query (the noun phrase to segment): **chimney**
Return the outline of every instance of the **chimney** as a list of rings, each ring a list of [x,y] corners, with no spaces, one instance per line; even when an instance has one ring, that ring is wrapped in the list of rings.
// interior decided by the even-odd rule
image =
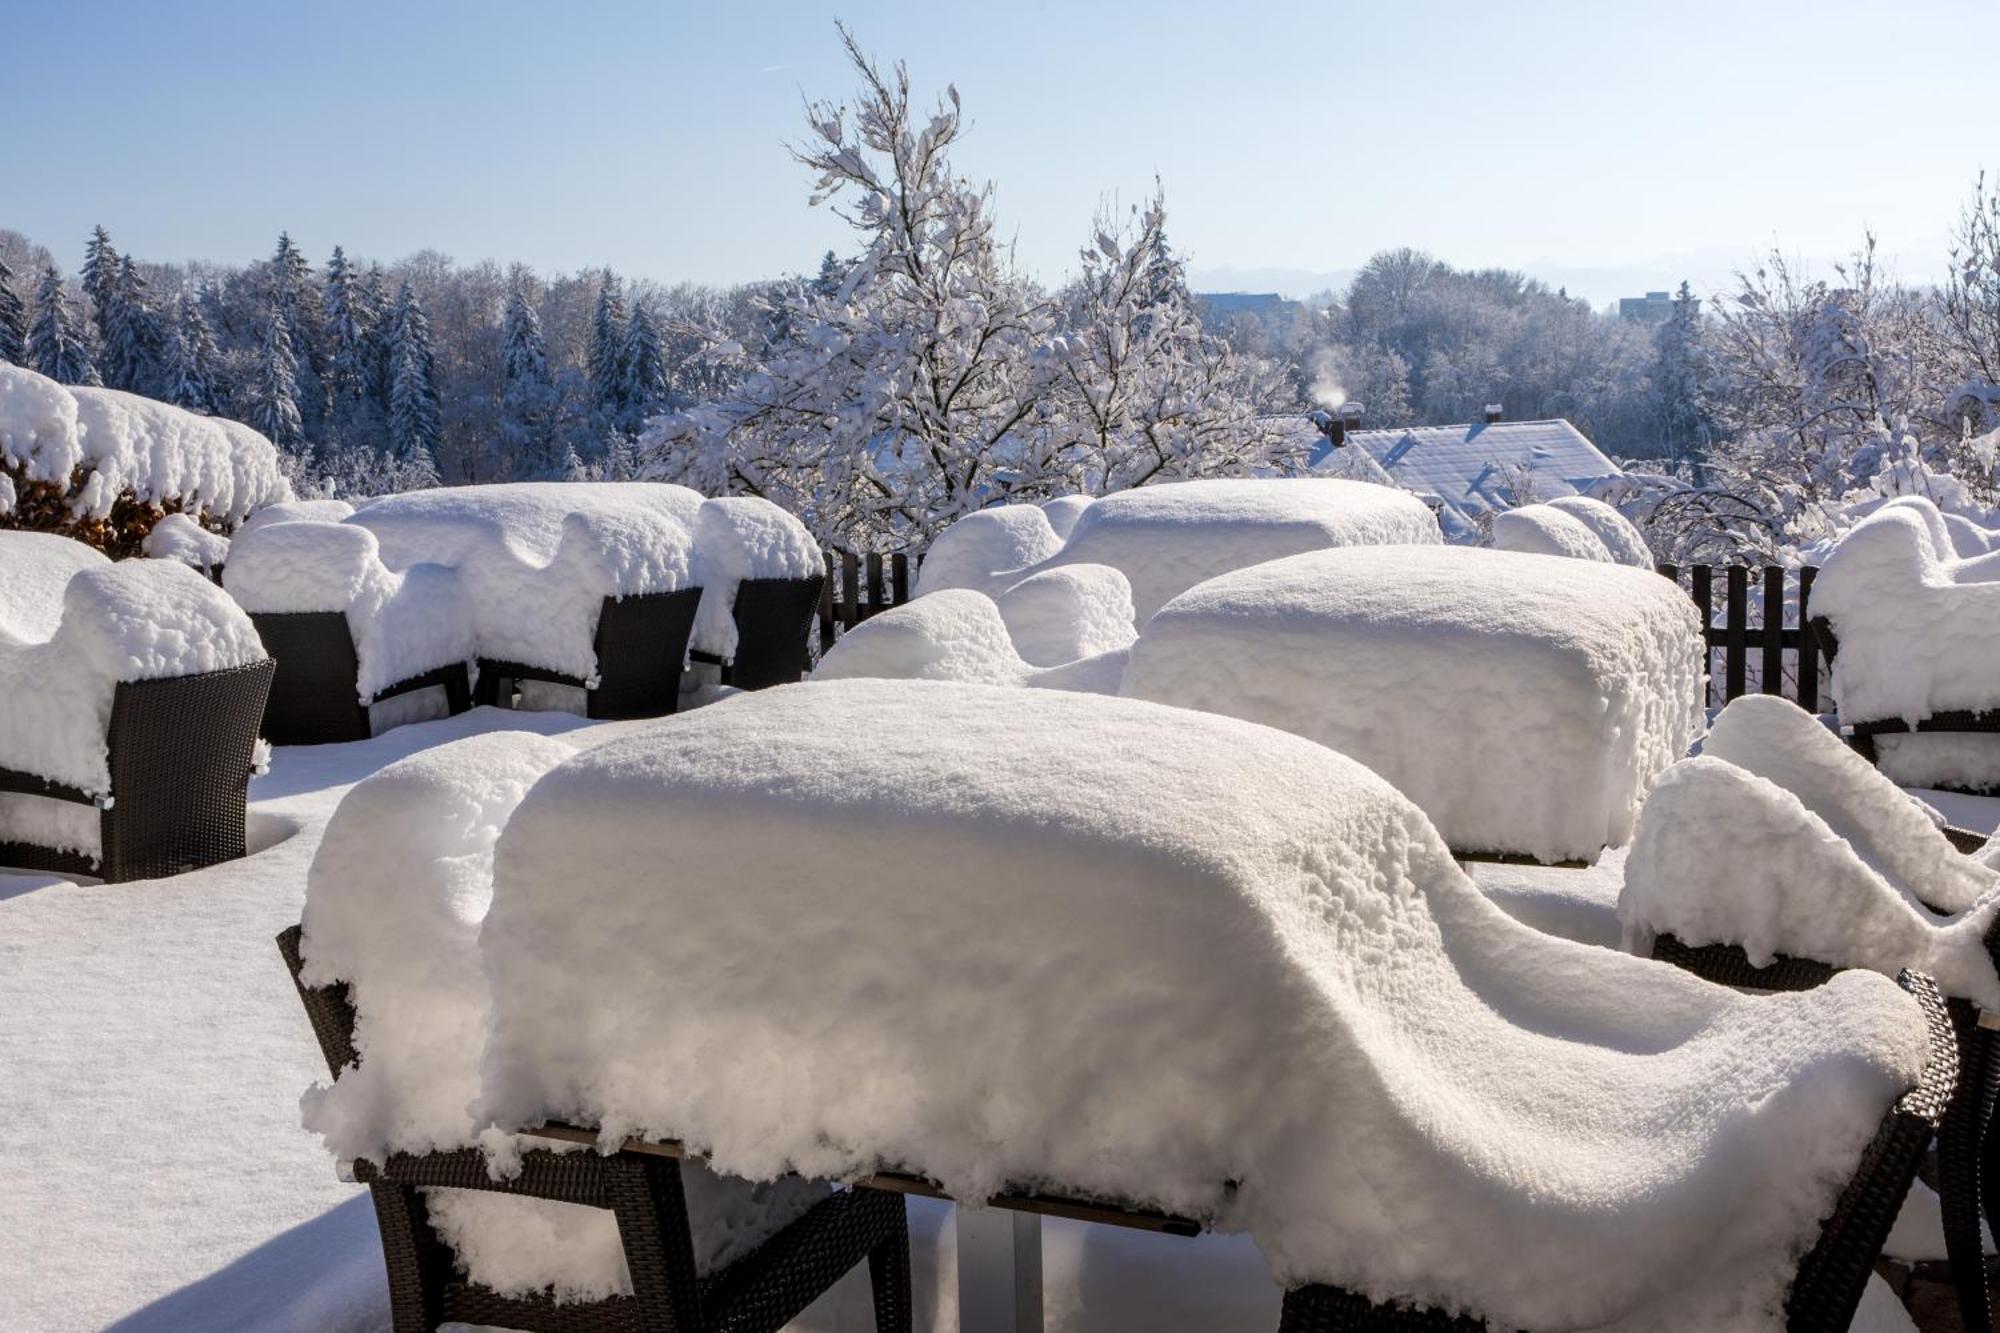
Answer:
[[[1358,429],[1362,408],[1358,403],[1344,403],[1333,409],[1318,408],[1309,414],[1309,419],[1328,440],[1331,448],[1339,448],[1345,445],[1348,433]]]
[[[1501,403],[1487,403],[1484,407],[1483,418],[1485,424],[1495,424],[1502,420],[1505,406]]]
[[[1364,406],[1357,402],[1349,401],[1343,403],[1338,409],[1344,433],[1351,433],[1359,430]]]

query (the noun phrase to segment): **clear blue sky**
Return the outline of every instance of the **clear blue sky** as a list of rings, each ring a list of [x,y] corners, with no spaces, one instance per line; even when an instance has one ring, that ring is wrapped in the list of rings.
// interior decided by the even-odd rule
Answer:
[[[1732,263],[1774,243],[1807,257],[1842,253],[1871,225],[1909,278],[1936,277],[1947,232],[1980,167],[2000,168],[2000,109],[1990,71],[2000,27],[1994,0],[1896,4],[1551,0],[1545,3],[1011,3],[665,4],[105,2],[0,0],[6,74],[0,78],[0,223],[52,245],[72,268],[94,222],[141,258],[244,260],[288,228],[318,264],[334,244],[383,260],[431,246],[464,262],[489,257],[559,270],[602,264],[649,279],[725,282],[811,267],[843,229],[805,201],[811,183],[782,147],[801,133],[801,97],[844,96],[852,87],[832,29],[837,14],[882,58],[905,58],[926,94],[956,82],[972,123],[959,170],[997,183],[1001,218],[1027,267],[1049,278],[1068,270],[1100,200],[1141,198],[1157,172],[1168,190],[1171,237],[1198,268],[1349,270],[1378,248],[1414,244],[1461,264],[1648,271]]]

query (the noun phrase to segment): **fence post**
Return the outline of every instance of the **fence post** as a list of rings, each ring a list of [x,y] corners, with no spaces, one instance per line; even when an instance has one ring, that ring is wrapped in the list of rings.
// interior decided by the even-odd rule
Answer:
[[[1819,653],[1817,640],[1810,627],[1810,592],[1817,568],[1805,565],[1799,573],[1798,651],[1797,655],[1798,671],[1797,702],[1807,711],[1817,713],[1819,708]]]
[[[1785,570],[1774,566],[1765,566],[1763,572],[1763,634],[1760,689],[1763,694],[1782,695]]]
[[[843,629],[852,629],[859,621],[859,563],[854,552],[843,551],[841,557],[842,602],[841,617]]]
[[[1712,699],[1712,568],[1705,564],[1693,566],[1691,573],[1691,593],[1697,607],[1701,623],[1704,683],[1704,706]]]
[[[909,602],[909,565],[908,556],[902,552],[896,552],[891,558],[891,583],[892,605],[900,606]]]
[[[818,611],[820,646],[822,655],[831,650],[836,638],[834,605],[835,558],[831,550],[823,552],[825,571]]]
[[[1747,658],[1747,585],[1748,567],[1740,565],[1730,565],[1726,570],[1725,675],[1724,704],[1744,694]]]
[[[883,574],[883,559],[880,552],[870,551],[866,557],[867,615],[872,616],[885,609]]]

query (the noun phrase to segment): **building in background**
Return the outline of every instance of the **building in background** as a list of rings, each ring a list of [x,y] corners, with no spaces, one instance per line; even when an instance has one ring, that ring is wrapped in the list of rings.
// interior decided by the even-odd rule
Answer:
[[[1649,291],[1642,297],[1620,298],[1619,313],[1622,319],[1648,324],[1661,324],[1670,317],[1674,303],[1674,293],[1667,291]],[[1693,299],[1691,313],[1699,314],[1700,300]]]

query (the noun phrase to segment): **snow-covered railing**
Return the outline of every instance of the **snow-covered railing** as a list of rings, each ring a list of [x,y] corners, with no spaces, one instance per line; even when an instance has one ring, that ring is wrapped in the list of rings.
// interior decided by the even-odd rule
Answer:
[[[1657,572],[1686,588],[1699,609],[1708,647],[1709,703],[1722,705],[1751,692],[1789,697],[1809,711],[1818,712],[1825,665],[1818,640],[1808,631],[1810,594],[1818,568],[1810,565],[1793,570],[1771,565],[1683,566],[1661,562]],[[1716,587],[1719,573],[1723,591],[1722,621],[1716,621]],[[1716,658],[1720,657],[1719,691]]]

